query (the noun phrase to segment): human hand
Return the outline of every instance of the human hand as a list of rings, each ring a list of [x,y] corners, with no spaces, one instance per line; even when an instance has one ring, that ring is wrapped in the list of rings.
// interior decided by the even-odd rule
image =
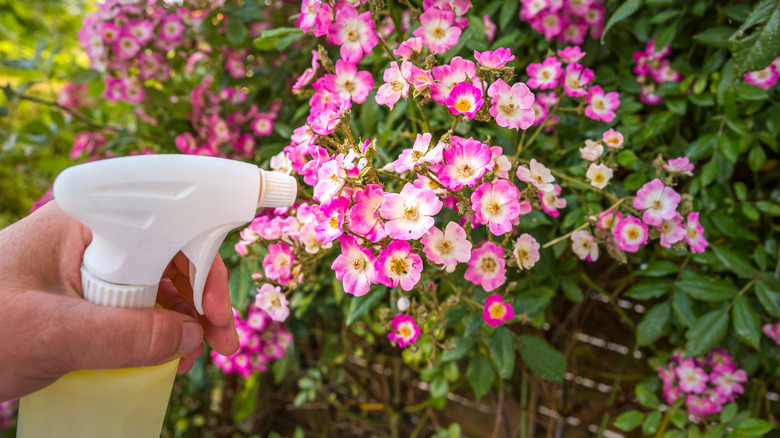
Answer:
[[[123,368],[156,365],[180,358],[178,373],[187,372],[204,350],[203,335],[215,351],[228,356],[239,348],[227,286],[227,271],[220,257],[216,257],[210,269],[203,296],[204,317],[194,310],[187,258],[180,253],[171,261],[159,286],[157,301],[163,308],[145,309],[114,308],[98,306],[83,299],[80,270],[83,254],[92,237],[90,230],[66,214],[52,201],[24,219],[0,231],[0,374],[0,400],[13,399],[45,387],[66,373],[81,369]]]

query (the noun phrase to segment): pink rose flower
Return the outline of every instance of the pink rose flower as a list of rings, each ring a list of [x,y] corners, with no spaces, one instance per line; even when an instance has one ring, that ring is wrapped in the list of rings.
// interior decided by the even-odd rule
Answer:
[[[370,54],[375,46],[379,43],[375,31],[375,25],[371,18],[370,10],[359,14],[355,8],[349,5],[345,5],[336,12],[335,21],[330,26],[328,30],[328,40],[332,43],[341,46],[340,51],[341,57],[345,62],[356,63],[360,61],[364,55]]]
[[[354,197],[355,203],[349,210],[349,222],[347,226],[354,233],[364,236],[371,241],[376,242],[382,239],[387,235],[385,231],[383,223],[379,218],[379,211],[384,201],[383,190],[379,185],[373,184],[369,184],[362,190],[356,192]]]
[[[397,62],[391,62],[390,67],[385,70],[383,76],[384,84],[378,90],[376,96],[376,102],[381,105],[387,105],[391,110],[401,97],[408,98],[409,84],[403,76],[407,76],[412,64],[405,60],[401,68]]]
[[[540,193],[537,194],[541,202],[541,206],[543,211],[553,217],[558,217],[560,213],[558,210],[566,207],[567,203],[565,199],[559,197],[562,190],[558,184],[553,184],[554,190],[550,192]]]
[[[405,241],[398,240],[394,240],[385,249],[381,251],[379,257],[375,260],[376,281],[389,287],[395,287],[400,284],[401,288],[406,291],[411,290],[419,282],[422,269],[422,261],[419,255],[413,252],[409,243]]]
[[[518,130],[521,129],[525,130],[533,124],[534,120],[534,112],[532,108],[535,98],[533,94],[525,84],[521,82],[515,83],[511,87],[501,79],[497,79],[488,89],[488,94],[491,98],[492,105],[489,110],[490,115],[496,118],[496,122],[500,126]]]
[[[444,147],[444,143],[439,143],[434,147],[429,150],[429,148],[432,137],[431,133],[418,134],[412,149],[406,149],[400,154],[398,158],[393,164],[395,171],[400,174],[410,170],[413,170],[415,166],[425,163],[437,164],[441,162],[443,158],[442,154]]]
[[[385,230],[392,239],[408,240],[418,239],[423,236],[434,223],[433,216],[439,212],[443,205],[432,190],[426,188],[420,189],[408,182],[399,194],[393,193],[384,194],[384,202],[380,209],[380,213],[386,221]]]
[[[607,146],[607,147],[617,149],[622,147],[624,139],[623,135],[619,132],[611,128],[603,133],[602,139]]]
[[[555,179],[552,175],[550,170],[540,163],[535,159],[531,159],[529,166],[522,165],[516,170],[517,178],[532,185],[542,192],[552,192],[554,188],[552,183]]]
[[[465,139],[453,136],[451,145],[443,153],[445,164],[438,173],[438,177],[442,184],[451,190],[457,190],[464,186],[474,187],[477,181],[487,172],[493,169],[492,152],[488,146],[472,138]]]
[[[503,325],[505,322],[514,318],[514,310],[510,304],[502,302],[502,297],[498,294],[487,296],[485,303],[483,314],[483,320],[489,325],[495,327],[499,325]]]
[[[521,215],[521,205],[519,201],[520,192],[512,183],[506,180],[499,180],[493,183],[487,182],[480,185],[471,195],[472,207],[475,212],[475,222],[482,224],[486,224],[491,233],[495,235],[502,235],[512,230],[512,223]],[[530,212],[530,202],[526,207]]]
[[[535,63],[529,64],[526,68],[526,72],[530,77],[527,83],[530,88],[535,89],[554,89],[557,85],[560,78],[563,72],[561,63],[556,57],[546,57],[542,63]]]
[[[461,34],[461,29],[454,25],[455,19],[455,13],[448,11],[435,8],[426,9],[419,17],[422,26],[418,28],[413,32],[414,36],[422,39],[424,45],[428,47],[433,54],[443,53],[456,45]]]
[[[530,234],[524,233],[516,240],[513,253],[518,264],[518,268],[522,270],[525,269],[531,269],[540,258],[539,250],[540,246],[536,239],[532,236]]]
[[[505,66],[509,62],[515,59],[515,57],[509,48],[499,48],[494,51],[486,51],[482,52],[474,51],[474,56],[477,62],[488,69],[499,69]]]
[[[446,266],[448,272],[453,271],[458,262],[464,263],[469,261],[471,257],[472,244],[467,238],[465,231],[461,226],[454,222],[449,222],[443,232],[433,225],[422,238],[421,242],[424,246],[424,252],[426,256],[431,262]]]
[[[462,114],[468,119],[473,119],[476,113],[482,106],[484,102],[482,90],[468,82],[461,82],[452,88],[446,101],[446,105],[453,115]]]
[[[638,192],[632,206],[639,210],[645,210],[643,217],[643,221],[649,225],[659,225],[663,220],[675,218],[676,209],[680,202],[681,197],[672,187],[666,187],[660,179],[657,178],[645,184]]]
[[[255,306],[266,313],[273,321],[282,322],[286,320],[290,313],[286,296],[282,293],[280,287],[265,283],[257,290],[257,294],[255,298]]]
[[[419,327],[416,324],[413,317],[410,315],[397,314],[393,319],[391,323],[392,329],[393,331],[388,334],[389,339],[393,342],[398,342],[399,347],[403,348],[410,344],[414,344],[419,335],[420,331]]]
[[[474,249],[468,262],[468,267],[464,275],[465,279],[476,285],[482,286],[486,292],[490,292],[506,282],[506,273],[505,262],[503,258],[503,249],[499,246],[491,242],[486,242],[480,248]]]
[[[664,219],[657,228],[661,234],[660,239],[660,245],[670,249],[673,244],[683,240],[686,235],[686,227],[682,224],[683,218],[679,213],[675,212],[675,215],[670,219]]]
[[[615,226],[613,230],[613,236],[619,250],[623,251],[634,252],[638,251],[639,246],[647,243],[648,233],[647,226],[634,216],[629,215],[621,219]]]
[[[690,161],[688,157],[677,157],[679,158],[672,159],[668,161],[664,164],[663,168],[673,175],[676,175],[680,174],[688,176],[693,176],[694,165]]]
[[[585,115],[594,120],[599,120],[608,123],[612,121],[616,115],[614,111],[619,107],[620,103],[619,98],[619,94],[615,92],[604,93],[603,89],[599,85],[594,85],[588,92],[586,100],[589,104],[585,109]]]
[[[699,212],[690,212],[686,219],[686,232],[685,241],[689,244],[692,253],[703,253],[708,245],[708,241],[704,238],[704,229],[699,222]]]
[[[591,262],[597,261],[599,257],[599,248],[593,236],[587,230],[578,230],[573,232],[570,238],[572,242],[572,250],[579,259]]]
[[[353,236],[343,235],[338,239],[342,249],[342,254],[337,257],[331,267],[335,272],[337,279],[343,281],[344,292],[357,296],[362,296],[369,292],[371,284],[377,283],[374,264],[376,260],[372,252],[368,249],[361,248]]]
[[[571,63],[566,66],[564,74],[561,79],[561,83],[564,87],[565,95],[572,97],[579,97],[586,96],[587,92],[586,88],[591,81],[595,76],[592,70],[584,67],[580,64],[576,63]]]
[[[587,54],[581,50],[580,46],[570,46],[558,51],[557,52],[558,57],[564,62],[568,63],[577,62],[583,58]]]

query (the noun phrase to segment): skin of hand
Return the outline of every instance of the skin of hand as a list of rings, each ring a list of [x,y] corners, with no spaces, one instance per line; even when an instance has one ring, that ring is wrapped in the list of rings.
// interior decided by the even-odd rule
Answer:
[[[0,231],[0,358],[0,401],[14,399],[47,386],[68,372],[81,369],[104,369],[159,365],[180,357],[178,373],[187,372],[204,350],[204,336],[214,350],[224,355],[234,354],[239,345],[229,298],[225,266],[218,254],[210,269],[203,296],[204,317],[194,310],[187,258],[182,253],[177,254],[167,268],[159,286],[156,309],[115,308],[98,306],[83,299],[80,269],[84,252],[92,237],[90,230],[66,214],[52,201],[18,222]]]

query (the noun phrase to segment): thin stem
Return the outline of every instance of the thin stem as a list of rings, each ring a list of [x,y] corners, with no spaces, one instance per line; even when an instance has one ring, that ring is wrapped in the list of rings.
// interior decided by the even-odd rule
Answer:
[[[424,132],[430,132],[430,125],[426,114],[421,103],[415,99],[413,99],[414,101],[417,105],[420,111],[421,117],[423,122],[423,126]]]
[[[380,169],[375,169],[375,172],[380,175],[382,175],[399,180],[405,182],[409,183],[413,183],[414,182],[410,180],[390,172],[385,171]]]
[[[575,232],[583,229],[590,225],[587,222],[574,230],[549,242],[542,246],[542,248],[547,248],[559,242],[568,238]],[[621,198],[605,211],[609,211],[619,206],[626,198]]]
[[[557,110],[560,102],[560,98],[552,109],[547,115],[542,123],[540,123],[538,127],[526,145],[528,146],[532,145],[534,141],[544,127],[547,122],[551,117]]]
[[[518,144],[516,152],[514,158],[515,161],[517,161],[523,149],[526,136],[527,132],[526,130],[523,130],[520,141]]]
[[[731,302],[726,310],[727,313],[731,308],[736,300],[749,290],[761,277],[763,273],[759,273],[753,277],[745,286],[740,289],[738,293]]]
[[[121,131],[121,129],[107,125],[101,124],[93,120],[92,120],[81,114],[56,102],[38,98],[33,96],[18,94],[15,95],[21,100],[26,100],[40,104],[51,106],[68,113],[75,119],[94,128],[101,129],[110,129],[116,131]]]
[[[499,391],[497,407],[496,416],[493,430],[492,434],[492,438],[498,438],[498,436],[501,424],[503,410],[504,396],[504,380],[500,378],[499,385]]]

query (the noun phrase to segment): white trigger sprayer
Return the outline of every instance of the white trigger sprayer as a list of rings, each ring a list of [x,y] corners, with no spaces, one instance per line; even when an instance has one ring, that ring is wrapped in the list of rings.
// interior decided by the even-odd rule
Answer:
[[[220,245],[229,231],[252,220],[258,207],[287,207],[293,205],[297,190],[296,180],[291,176],[264,171],[251,164],[219,158],[179,155],[143,155],[91,162],[66,169],[55,180],[53,194],[61,209],[91,229],[93,237],[83,256],[82,283],[85,300],[104,306],[145,308],[154,307],[158,285],[166,267],[177,252],[182,251],[190,261],[190,277],[196,310],[203,315],[202,298],[206,278]],[[48,387],[22,398],[17,437],[126,437],[138,438],[159,436],[178,361],[157,366],[122,370],[87,370],[70,373]]]

